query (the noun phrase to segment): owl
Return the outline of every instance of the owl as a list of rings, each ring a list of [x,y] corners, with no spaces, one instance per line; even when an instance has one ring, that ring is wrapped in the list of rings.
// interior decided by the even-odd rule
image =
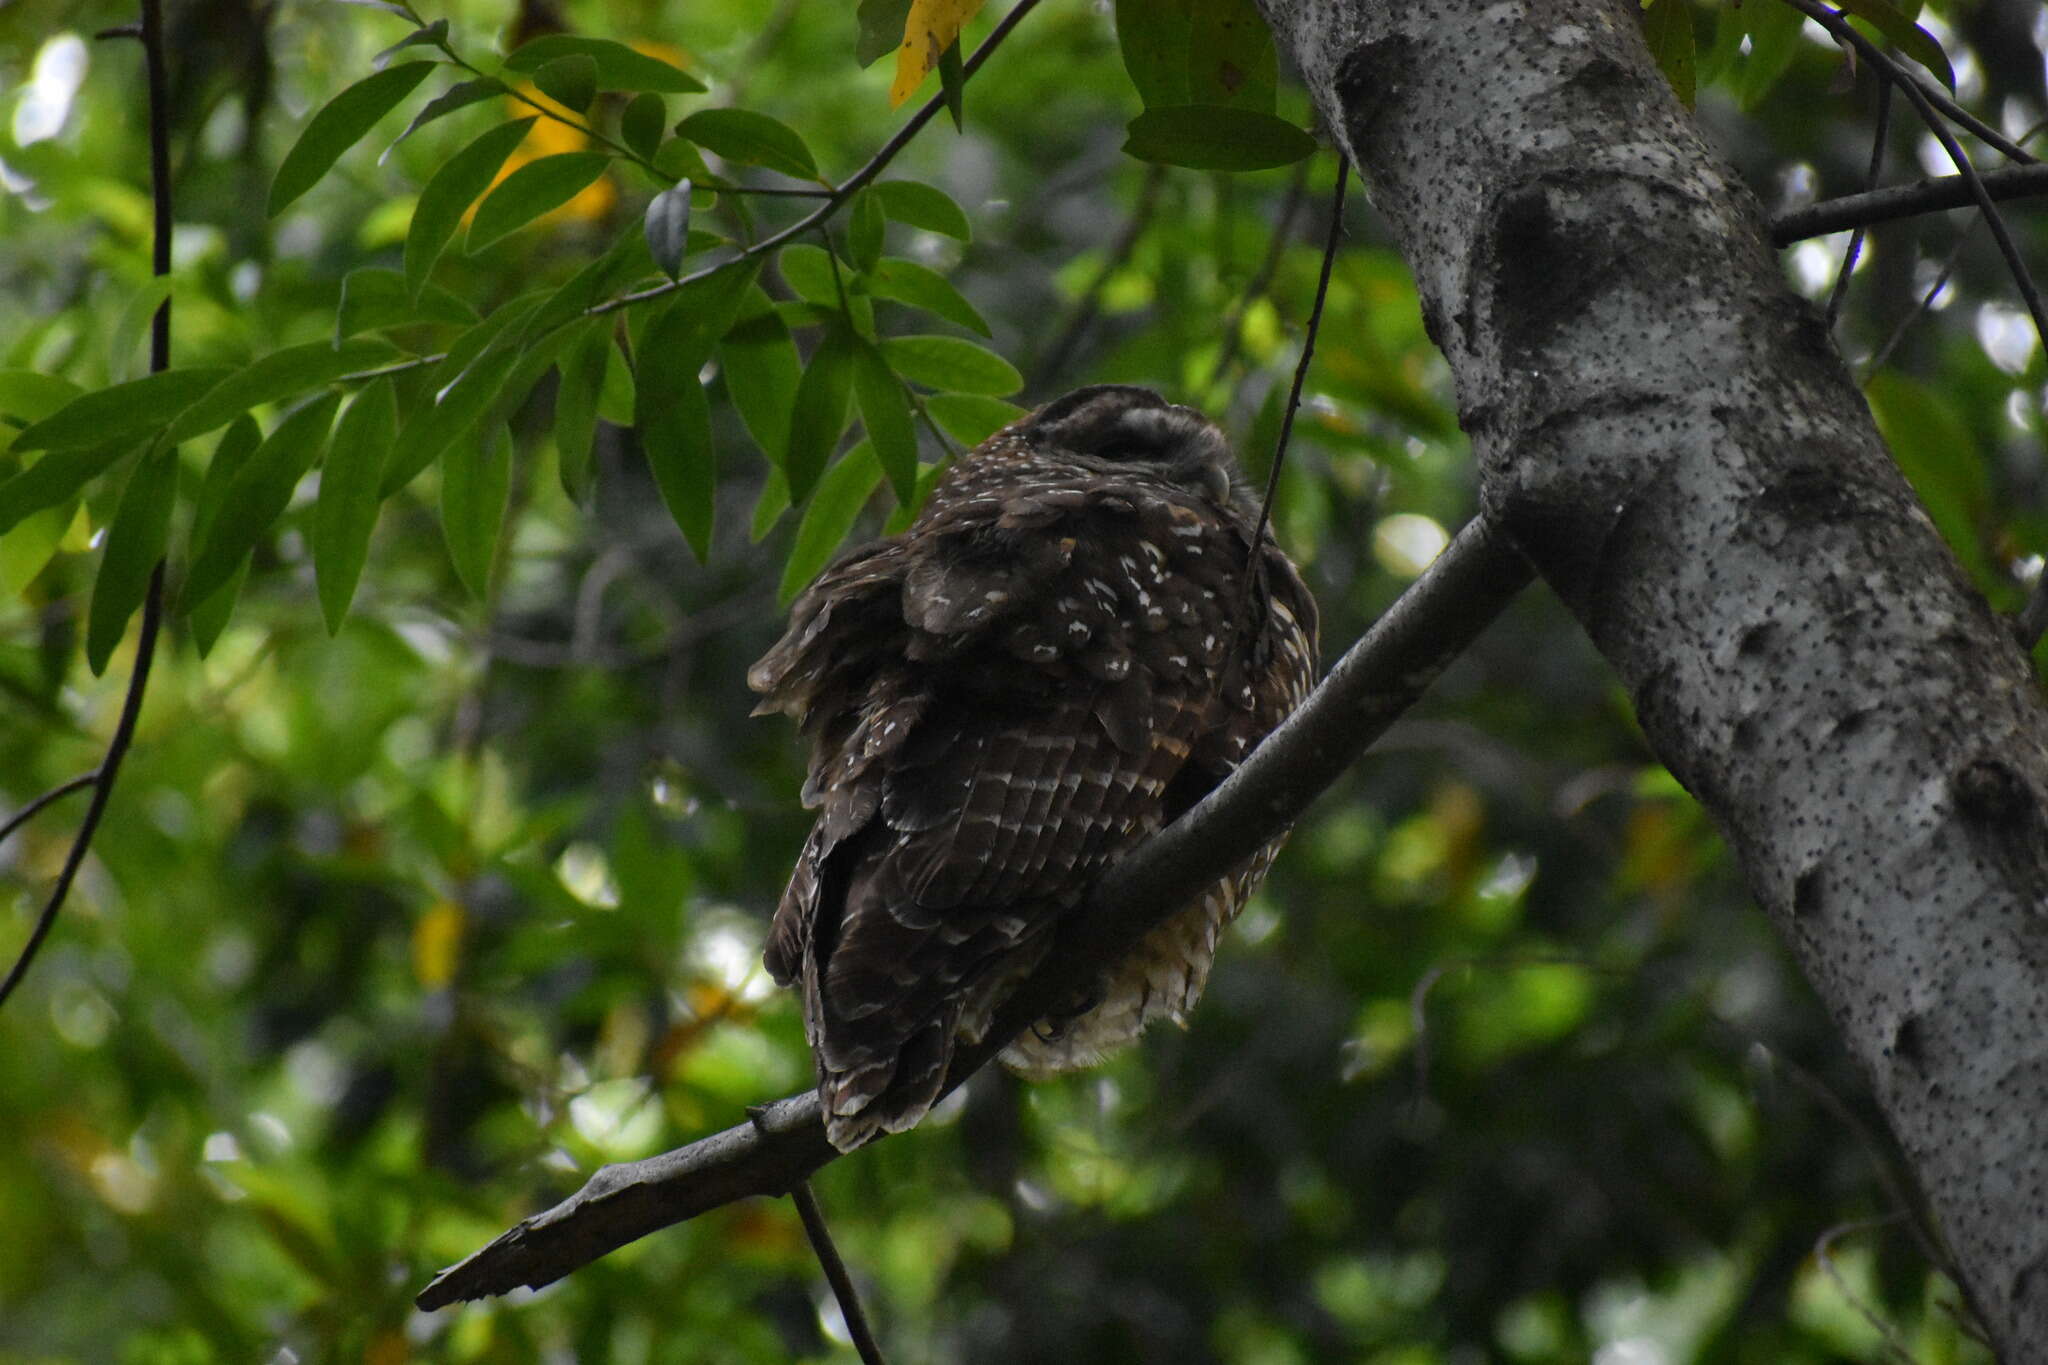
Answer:
[[[794,603],[786,634],[749,672],[763,712],[787,712],[813,744],[803,803],[819,812],[774,917],[764,960],[775,980],[799,989],[829,1138],[840,1151],[915,1125],[937,1099],[956,1044],[980,1041],[1000,1003],[1055,949],[1060,928],[1118,856],[1182,814],[1226,776],[1307,694],[1316,675],[1316,606],[1291,561],[1268,540],[1249,564],[1257,508],[1220,430],[1201,414],[1142,388],[1110,384],[1072,391],[998,432],[950,468],[909,530],[847,554]],[[1004,1063],[1029,1077],[1087,1065],[1161,1017],[1182,1020],[1203,989],[1219,937],[1269,867],[1278,839],[1157,927],[1070,1012],[1025,1032],[1003,1052]]]

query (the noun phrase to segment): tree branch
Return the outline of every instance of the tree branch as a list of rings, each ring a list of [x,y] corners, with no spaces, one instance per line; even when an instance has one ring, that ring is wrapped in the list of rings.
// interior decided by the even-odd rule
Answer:
[[[1960,176],[1936,176],[1931,180],[1916,180],[1911,184],[1897,184],[1859,194],[1846,194],[1772,218],[1772,246],[1789,246],[1808,237],[1824,237],[1829,233],[1956,209],[1969,209],[1977,204],[1969,182]],[[1981,170],[1975,175],[1996,202],[2048,194],[2048,166],[2008,166],[2002,170]]]
[[[1943,211],[1974,206],[1978,203],[1967,180],[1961,175],[1951,175],[1826,200],[1772,217],[1769,227],[1771,244],[1780,247],[1836,232]],[[1978,172],[1980,183],[1993,201],[2002,201],[2048,195],[2048,163]]]
[[[1208,798],[1118,862],[1096,887],[1085,910],[1071,917],[1048,961],[1005,1003],[982,1044],[957,1052],[945,1085],[949,1092],[997,1055],[1005,1045],[1129,951],[1149,930],[1288,827],[1434,680],[1530,581],[1529,567],[1484,520],[1475,520],[1342,658],[1299,709]],[[751,1120],[658,1157],[602,1168],[571,1198],[522,1222],[459,1264],[440,1273],[415,1299],[422,1310],[548,1284],[640,1236],[751,1195],[782,1195],[839,1154],[826,1140],[814,1091],[766,1105]]]
[[[112,794],[113,785],[133,739],[161,625],[165,566],[160,559],[152,570],[146,590],[136,654],[121,711],[102,760],[91,776],[92,796],[56,880],[29,937],[0,986],[1,1007],[23,981],[50,932],[83,863]],[[170,273],[173,218],[169,161],[168,97],[163,48],[161,0],[142,0],[140,26],[116,35],[138,37],[144,49],[151,162],[154,234],[153,273],[159,277]],[[166,297],[152,317],[151,373],[169,368],[170,299]],[[75,780],[34,802],[21,819],[80,784]]]
[[[1373,186],[1375,205],[1416,278],[1424,314],[1451,367],[1480,475],[1481,503],[1571,610],[1629,693],[1647,743],[1720,828],[1752,891],[1825,1005],[1933,1209],[1970,1303],[2007,1360],[2048,1360],[2048,1152],[2038,1125],[2048,1106],[2048,920],[2048,716],[2031,663],[1970,584],[1889,454],[1816,309],[1789,292],[1750,191],[1709,149],[1644,45],[1634,0],[1258,0],[1328,124]]]

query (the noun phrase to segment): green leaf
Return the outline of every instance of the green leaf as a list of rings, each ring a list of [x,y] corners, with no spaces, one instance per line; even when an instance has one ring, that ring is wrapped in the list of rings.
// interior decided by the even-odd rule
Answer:
[[[1697,61],[1690,0],[1651,0],[1641,13],[1645,38],[1659,66],[1682,103],[1690,110],[1695,104],[1697,81]]]
[[[195,506],[190,535],[190,548],[195,549],[207,539],[220,514],[226,490],[262,444],[261,428],[251,416],[243,415],[230,424],[217,443],[208,463]]]
[[[124,304],[112,330],[108,346],[109,378],[115,380],[145,366],[130,364],[135,360],[144,334],[150,329],[155,313],[173,294],[178,282],[174,275],[151,276]]]
[[[531,72],[566,55],[585,55],[595,62],[599,85],[606,90],[676,93],[701,93],[707,88],[699,81],[668,62],[646,55],[616,41],[570,34],[550,34],[529,41],[508,57],[503,65],[507,71]]]
[[[868,437],[899,501],[906,501],[913,495],[917,473],[917,438],[914,417],[906,389],[874,345],[864,340],[855,340],[852,356],[853,390]]]
[[[602,175],[612,159],[606,152],[572,152],[542,157],[521,166],[505,177],[478,206],[466,239],[465,250],[472,255],[570,200]]]
[[[825,567],[846,538],[858,516],[883,474],[873,448],[865,440],[823,474],[800,522],[778,590],[779,602],[785,606]]]
[[[808,243],[793,243],[782,248],[777,254],[777,267],[786,285],[800,297],[839,310],[840,291],[830,254],[822,248]]]
[[[390,67],[351,85],[315,113],[280,165],[270,190],[266,213],[273,217],[312,187],[347,149],[361,139],[389,110],[414,89],[437,64],[419,60]]]
[[[829,326],[806,365],[794,397],[784,469],[793,502],[800,502],[808,495],[847,424],[855,337],[843,324]]]
[[[50,564],[76,520],[80,501],[75,497],[22,519],[0,539],[0,595],[12,596],[24,593]],[[65,630],[60,641],[54,633],[44,634],[45,662],[54,666],[60,645],[67,666],[74,631]],[[46,668],[46,674],[54,679],[62,671]]]
[[[672,281],[678,277],[688,242],[692,185],[687,179],[654,197],[647,208],[644,220],[645,239],[655,265]]]
[[[597,317],[581,325],[568,344],[555,399],[554,428],[560,479],[570,498],[580,501],[587,491],[599,396],[612,347],[613,321],[607,317]]]
[[[913,497],[909,501],[900,502],[884,521],[883,535],[896,535],[907,529],[922,509],[933,488],[950,467],[948,462],[921,467]]]
[[[404,425],[384,475],[382,495],[388,497],[406,485],[453,444],[471,433],[483,420],[521,357],[518,350],[508,345],[487,350],[462,371],[457,379],[439,392],[438,400],[431,406],[415,413]]]
[[[78,385],[64,378],[24,369],[0,369],[0,413],[29,422],[35,422],[62,408],[83,392]]]
[[[686,178],[697,186],[714,186],[723,182],[711,172],[697,146],[686,138],[671,136],[662,141],[653,158],[655,172],[672,183]]]
[[[374,55],[371,62],[373,69],[383,69],[392,57],[408,48],[416,46],[431,46],[445,51],[447,47],[448,22],[444,17],[417,29]]]
[[[15,452],[99,447],[165,423],[232,372],[225,367],[179,367],[83,394],[19,433],[11,446]]]
[[[658,330],[651,326],[641,348],[636,375],[652,360],[664,366],[685,370],[694,376],[708,360],[715,344],[733,325],[759,271],[759,257],[730,263],[676,291],[675,301],[662,315],[663,327]]]
[[[948,434],[968,446],[977,445],[1002,427],[1026,415],[1028,410],[997,398],[971,394],[933,394],[924,399],[926,411]]]
[[[508,506],[510,483],[510,435],[502,425],[493,423],[485,431],[481,440],[461,442],[443,461],[441,475],[441,510],[444,536],[458,577],[474,598],[484,599]]]
[[[621,343],[606,347],[607,360],[599,391],[597,410],[600,418],[618,427],[632,428],[637,404],[637,391],[632,369],[623,352]]]
[[[1001,396],[1018,391],[1024,383],[1021,374],[1007,361],[975,343],[961,339],[932,335],[889,338],[881,342],[881,349],[893,369],[910,380],[930,388],[945,391]]]
[[[202,659],[208,655],[231,616],[250,569],[250,557],[245,555],[227,582],[205,601],[191,608],[185,615],[198,654]]]
[[[897,49],[904,41],[911,0],[861,0],[857,13],[858,34],[855,53],[857,62],[861,67],[866,67]]]
[[[1130,123],[1123,150],[1136,159],[1203,170],[1252,171],[1287,165],[1307,157],[1317,149],[1313,138],[1296,126],[1277,116],[1234,107],[1194,104],[1149,108]]]
[[[1194,98],[1189,87],[1189,49],[1195,0],[1115,0],[1114,15],[1119,48],[1126,71],[1146,108],[1187,104]]]
[[[629,230],[622,232],[610,248],[551,293],[527,318],[517,334],[522,345],[543,332],[571,323],[605,298],[622,281],[646,277],[653,266],[643,234]]]
[[[942,98],[957,132],[964,132],[964,91],[966,75],[961,55],[958,37],[939,54],[936,66],[940,80]]]
[[[102,674],[133,613],[143,600],[152,571],[163,557],[172,509],[176,499],[178,465],[176,449],[165,446],[148,452],[132,471],[106,535],[100,570],[95,580],[89,612],[86,647],[87,664],[96,677]]]
[[[571,111],[580,114],[588,110],[597,93],[597,64],[587,53],[570,53],[545,63],[533,72],[533,82],[537,89]]]
[[[900,258],[883,258],[867,276],[869,294],[919,308],[985,336],[992,335],[987,322],[959,291],[942,275],[916,262]]]
[[[227,489],[260,446],[263,434],[254,419],[245,415],[230,424],[213,451],[196,501],[188,548],[195,550],[207,540],[219,515]],[[201,657],[206,655],[232,615],[232,611],[248,572],[249,556],[245,552],[227,583],[184,614]]]
[[[228,482],[203,543],[198,544],[180,597],[182,611],[200,604],[229,581],[242,561],[285,511],[298,480],[310,469],[324,447],[340,395],[329,391],[286,416]]]
[[[1270,30],[1252,0],[1193,0],[1186,51],[1188,92],[1187,103],[1228,105],[1266,114],[1274,113],[1277,89],[1278,67]],[[1158,101],[1162,106],[1176,101]]]
[[[473,325],[479,318],[472,308],[447,290],[429,282],[416,299],[404,276],[398,271],[377,267],[362,267],[344,277],[336,321],[337,342],[362,332],[415,324]]]
[[[922,182],[898,180],[881,182],[870,187],[888,218],[967,243],[972,239],[971,225],[964,211],[943,191]]]
[[[781,516],[791,506],[787,480],[780,469],[771,467],[764,478],[751,520],[750,541],[757,544],[771,532]]]
[[[378,158],[381,166],[396,147],[420,128],[456,111],[509,93],[509,89],[495,77],[484,76],[454,84],[429,101],[415,116]]]
[[[398,421],[396,393],[392,379],[384,378],[364,389],[341,417],[324,460],[312,531],[312,551],[321,606],[330,634],[340,630],[358,583],[380,506],[384,464],[396,440]]]
[[[635,96],[624,109],[619,123],[621,139],[635,153],[651,161],[659,148],[667,121],[665,100],[654,92],[644,92]]]
[[[863,190],[855,196],[850,210],[847,240],[848,257],[857,270],[866,271],[873,269],[880,258],[884,243],[885,219],[878,199],[871,191]]]
[[[135,448],[132,436],[126,440],[117,439],[96,447],[74,447],[47,453],[34,464],[0,484],[0,535],[11,529],[29,515],[66,501]]]
[[[509,421],[557,359],[575,334],[572,327],[558,326],[525,341],[523,351],[486,411],[501,421]]]
[[[1991,501],[1989,482],[1970,429],[1952,404],[1936,391],[1892,370],[1881,370],[1865,384],[1865,394],[1880,431],[1934,523],[1982,590],[2001,578],[1985,548],[1983,533]]]
[[[736,323],[718,343],[726,391],[753,440],[778,469],[786,457],[791,412],[802,367],[789,328],[760,295],[760,308]]]
[[[472,202],[489,187],[497,172],[537,119],[530,117],[498,125],[478,137],[436,171],[421,192],[412,217],[403,252],[405,277],[416,295]]]
[[[1789,68],[1800,47],[1804,16],[1787,4],[1730,6],[1722,9],[1716,35],[1715,53],[1709,64],[1726,74],[1741,107],[1746,111],[1756,107]]]
[[[687,310],[673,307],[651,323],[636,371],[637,395],[635,421],[644,453],[666,506],[700,562],[707,560],[712,536],[716,485],[716,467],[712,445],[709,406],[697,376],[698,364],[673,364],[669,358],[687,353],[696,342],[690,334],[695,321]]]
[[[1929,31],[1913,22],[1906,12],[1886,0],[1840,0],[1840,8],[1855,17],[1863,19],[1881,32],[1898,50],[1930,71],[1954,94],[1956,88],[1956,76],[1949,60],[1939,43]]]
[[[391,360],[396,352],[384,342],[361,338],[336,345],[326,341],[306,343],[274,352],[227,376],[179,413],[161,438],[165,444],[174,444],[216,429],[258,405],[284,400],[309,392],[346,374],[375,367]]]
[[[819,177],[813,157],[800,135],[780,121],[754,111],[736,108],[699,109],[677,125],[676,133],[730,162],[761,166],[800,179],[817,181]]]

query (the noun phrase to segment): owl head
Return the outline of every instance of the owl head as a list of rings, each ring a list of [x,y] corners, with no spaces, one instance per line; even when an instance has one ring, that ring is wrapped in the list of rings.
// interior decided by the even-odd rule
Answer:
[[[1164,481],[1202,493],[1220,508],[1231,508],[1244,492],[1241,476],[1224,433],[1199,410],[1170,403],[1150,389],[1128,385],[1097,385],[1077,389],[1041,407],[1022,424],[1022,434],[1039,446],[1110,463],[1140,465]]]

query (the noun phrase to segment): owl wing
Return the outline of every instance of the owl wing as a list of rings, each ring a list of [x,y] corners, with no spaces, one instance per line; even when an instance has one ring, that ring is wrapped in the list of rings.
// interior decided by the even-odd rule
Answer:
[[[1015,467],[940,501],[910,535],[836,565],[796,606],[788,635],[749,675],[770,709],[791,710],[817,741],[805,799],[821,810],[772,927],[767,963],[779,980],[800,983],[833,1141],[844,1147],[914,1124],[936,1098],[956,1037],[979,1038],[1006,991],[1040,962],[1058,922],[1120,851],[1162,826],[1173,807],[1172,786],[1222,704],[1213,685],[1225,656],[1241,545],[1204,504],[1176,490],[1122,484],[1109,476],[1035,478]]]

